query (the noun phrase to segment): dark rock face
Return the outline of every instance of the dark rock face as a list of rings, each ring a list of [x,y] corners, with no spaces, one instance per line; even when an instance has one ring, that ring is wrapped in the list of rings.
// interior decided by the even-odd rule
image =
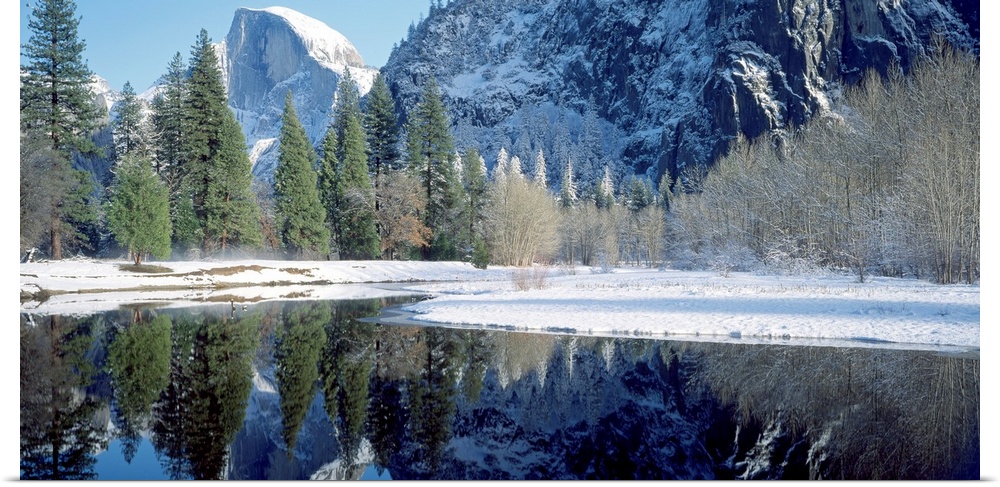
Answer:
[[[826,109],[833,93],[842,83],[856,81],[871,67],[883,72],[894,62],[906,68],[939,37],[960,48],[978,50],[978,4],[956,0],[875,1],[867,0],[790,0],[626,1],[456,0],[445,7],[433,8],[430,15],[391,56],[385,69],[399,107],[412,107],[425,80],[433,75],[442,87],[460,143],[475,144],[491,155],[503,144],[537,147],[559,158],[552,126],[561,114],[571,121],[581,115],[591,99],[600,118],[614,128],[603,131],[605,146],[632,171],[656,178],[666,170],[673,174],[690,164],[711,165],[739,132],[752,137],[771,131],[793,128]],[[544,111],[549,127],[541,130],[525,121]],[[518,141],[522,137],[538,138],[529,144]]]
[[[288,9],[273,7],[261,10],[242,8],[237,10],[230,30],[219,50],[230,105],[244,129],[254,166],[253,171],[256,177],[270,181],[277,161],[277,142],[286,93],[290,90],[293,94],[297,115],[313,142],[318,142],[328,127],[337,84],[348,70],[364,95],[370,87],[378,70],[366,66],[360,55],[345,37],[320,22]]]

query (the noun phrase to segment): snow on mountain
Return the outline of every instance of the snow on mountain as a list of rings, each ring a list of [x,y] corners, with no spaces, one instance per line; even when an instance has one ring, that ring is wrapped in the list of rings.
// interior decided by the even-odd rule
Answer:
[[[907,67],[940,36],[957,47],[978,50],[978,6],[959,0],[872,1],[868,0],[773,0],[759,3],[740,0],[700,0],[626,1],[455,0],[442,7],[432,6],[430,14],[392,54],[384,70],[401,111],[413,106],[425,81],[433,76],[441,86],[459,146],[477,146],[488,160],[502,147],[523,159],[541,149],[545,150],[550,172],[557,171],[571,158],[580,181],[591,184],[602,176],[604,163],[611,165],[616,179],[633,172],[656,178],[667,170],[673,175],[688,165],[712,163],[739,132],[751,137],[767,132],[790,130],[825,110],[843,82],[855,82],[870,67],[884,72],[892,62]],[[587,127],[587,111],[596,113],[597,122]],[[589,140],[599,133],[600,144]]]
[[[364,96],[370,89],[378,70],[367,66],[354,46],[341,34],[320,21],[282,6],[263,9],[240,8],[236,11],[230,31],[224,40],[217,46],[230,105],[243,127],[254,166],[253,171],[257,178],[271,180],[277,161],[277,138],[280,130],[285,94],[291,90],[299,119],[312,141],[318,144],[329,125],[337,84],[348,71]]]
[[[120,92],[111,88],[107,80],[95,74],[91,78],[89,86],[90,91],[94,94],[97,104],[104,107],[106,111],[104,115],[107,116],[112,110],[114,104],[121,100],[122,96]]]

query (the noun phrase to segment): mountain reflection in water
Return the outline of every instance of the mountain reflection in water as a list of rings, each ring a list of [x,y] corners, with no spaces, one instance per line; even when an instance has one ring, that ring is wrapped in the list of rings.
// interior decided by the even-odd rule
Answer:
[[[921,351],[725,344],[380,325],[355,320],[377,314],[391,299],[350,301],[262,303],[234,311],[228,304],[194,309],[127,309],[84,317],[21,315],[21,479],[305,479],[309,478],[480,479],[765,479],[778,478],[915,479],[980,478],[980,360],[975,357]]]

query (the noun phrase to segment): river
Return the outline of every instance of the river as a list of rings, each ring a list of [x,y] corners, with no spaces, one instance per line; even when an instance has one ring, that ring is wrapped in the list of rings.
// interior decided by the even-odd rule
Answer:
[[[654,338],[603,337],[389,324],[358,320],[406,298],[314,302],[298,301],[172,309],[145,306],[83,316],[21,315],[21,479],[32,479],[536,479],[972,479],[980,477],[980,362],[978,354],[862,348],[674,341]]]

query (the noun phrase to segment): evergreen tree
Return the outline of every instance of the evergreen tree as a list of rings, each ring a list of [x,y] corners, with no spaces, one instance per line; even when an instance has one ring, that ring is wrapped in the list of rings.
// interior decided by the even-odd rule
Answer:
[[[182,151],[184,112],[184,95],[186,87],[185,67],[181,55],[178,51],[167,66],[167,73],[160,79],[164,90],[153,99],[151,120],[153,129],[154,169],[167,183],[171,191],[173,208],[174,196],[178,189],[180,178],[179,170],[182,160]]]
[[[76,2],[70,0],[40,0],[32,9],[28,25],[31,34],[27,44],[22,45],[22,54],[29,62],[21,67],[22,71],[20,93],[20,121],[23,130],[39,130],[50,139],[53,148],[67,154],[75,152],[92,153],[97,150],[90,137],[100,122],[101,114],[89,89],[92,73],[81,56],[86,46],[84,41],[78,38],[79,19],[75,17]]]
[[[173,242],[187,248],[201,245],[203,241],[202,227],[194,208],[192,183],[183,179],[184,143],[186,69],[181,54],[177,51],[168,65],[166,74],[161,77],[162,92],[155,97],[151,104],[152,111],[151,120],[152,130],[151,139],[154,170],[167,185],[170,197],[170,212],[173,231],[172,238]]]
[[[379,72],[368,95],[365,111],[365,130],[367,135],[369,171],[374,175],[374,183],[377,196],[381,187],[382,176],[387,169],[396,169],[401,156],[399,148],[399,129],[396,116],[394,102],[383,75]]]
[[[49,140],[52,148],[63,156],[49,158],[49,177],[67,181],[83,181],[82,177],[74,174],[70,162],[73,152],[92,154],[99,151],[91,139],[92,132],[98,127],[102,115],[89,89],[92,74],[82,57],[86,45],[77,35],[79,19],[75,17],[75,3],[71,0],[40,0],[32,9],[28,24],[31,33],[27,44],[22,45],[22,55],[28,63],[21,66],[20,89],[20,125],[23,132],[37,132]],[[73,189],[87,189],[70,184],[61,195],[56,195],[51,214],[47,216],[51,259],[61,259],[63,251],[63,235],[75,230],[68,218],[72,209],[86,203],[78,198],[85,192]]]
[[[339,222],[339,211],[340,201],[337,192],[337,172],[339,168],[339,161],[336,154],[337,148],[337,136],[335,128],[331,125],[328,129],[321,143],[322,156],[317,169],[320,200],[325,212],[325,221],[331,236],[335,242],[339,240],[340,231]]]
[[[581,156],[578,162],[579,166],[580,180],[587,187],[592,187],[600,177],[600,164],[604,159],[603,142],[595,100],[591,97],[588,101],[581,124],[580,145]]]
[[[114,387],[114,403],[118,412],[116,426],[123,432],[120,436],[125,460],[130,463],[141,441],[140,431],[146,429],[152,417],[153,405],[167,385],[169,377],[171,318],[165,314],[158,315],[149,322],[142,322],[142,311],[136,310],[133,321],[128,327],[116,334],[108,349],[106,368]]]
[[[141,264],[144,254],[151,254],[160,259],[168,257],[170,253],[170,237],[171,233],[168,196],[166,187],[154,173],[147,158],[130,155],[120,161],[117,167],[107,212],[109,229],[114,235],[119,244],[128,249],[130,255],[136,265]]]
[[[605,165],[604,176],[596,186],[595,189],[595,202],[598,208],[603,209],[608,209],[615,203],[613,185],[609,167]]]
[[[665,210],[670,210],[671,191],[670,187],[671,179],[668,171],[665,171],[661,176],[658,187],[658,194],[659,204],[662,205]]]
[[[454,143],[449,130],[449,123],[436,81],[432,77],[424,87],[420,101],[412,113],[408,124],[407,137],[408,167],[419,179],[427,200],[427,206],[424,216],[424,224],[433,231],[433,240],[430,246],[422,249],[422,253],[425,258],[440,260],[454,258],[457,254],[451,231],[452,217],[458,201],[457,189],[459,185],[453,170],[451,155],[454,150]]]
[[[122,90],[122,99],[115,107],[116,117],[112,122],[112,131],[114,140],[115,156],[119,158],[123,157],[127,154],[133,153],[145,157],[147,148],[145,127],[141,110],[142,106],[131,84],[126,82]]]
[[[209,219],[209,192],[215,183],[212,178],[213,168],[220,143],[224,114],[228,109],[217,58],[206,30],[202,29],[192,49],[192,55],[189,65],[190,75],[186,83],[183,101],[183,111],[181,149],[183,161],[180,168],[180,173],[187,191],[191,193],[192,205],[199,224],[204,229]],[[215,249],[215,243],[207,231],[203,231],[202,249],[206,252]]]
[[[508,175],[513,178],[517,178],[522,179],[524,178],[523,170],[520,158],[516,155],[511,157],[510,162],[508,169]]]
[[[318,191],[317,176],[314,165],[317,158],[305,132],[297,117],[290,90],[286,96],[280,139],[278,164],[274,176],[274,188],[281,239],[287,250],[300,257],[318,254],[325,257],[329,252],[329,231],[324,224],[324,214]]]
[[[259,338],[260,320],[257,316],[234,319],[203,315],[198,319],[188,318],[175,321],[173,328],[170,381],[155,407],[157,421],[152,426],[152,437],[157,456],[173,478],[220,479],[225,473],[230,446],[242,426],[252,386],[253,369],[252,364]]]
[[[251,167],[242,130],[228,107],[217,57],[207,33],[203,28],[192,50],[190,73],[183,100],[182,141],[182,188],[190,194],[195,215],[202,228],[202,249],[207,253],[219,251],[225,253],[232,246],[241,244],[256,245],[261,241],[258,210],[251,188],[252,180]]]
[[[366,142],[361,120],[361,112],[358,106],[357,87],[349,75],[341,80],[338,90],[343,96],[338,97],[336,109],[337,117],[335,124],[337,128],[337,154],[340,166],[336,169],[336,191],[339,202],[337,217],[337,226],[340,231],[337,237],[338,248],[341,258],[352,259],[369,259],[377,257],[380,253],[378,232],[374,210],[375,197],[368,173],[368,160],[366,154]]]
[[[93,318],[78,321],[65,316],[53,314],[38,320],[37,326],[22,325],[20,340],[20,368],[22,377],[31,378],[22,382],[20,392],[20,470],[22,479],[70,480],[71,479],[94,479],[95,452],[100,451],[106,443],[107,428],[96,424],[94,419],[105,406],[94,394],[80,394],[95,385],[97,371],[90,352],[95,341]]]
[[[487,199],[487,187],[485,162],[476,148],[469,148],[463,157],[462,168],[462,181],[466,196],[467,218],[467,226],[466,231],[471,241],[473,262],[484,269],[489,260],[483,235],[484,231],[482,227],[485,216]]]
[[[493,171],[493,181],[499,182],[505,180],[509,172],[510,158],[506,148],[502,146],[497,155],[497,161]]]
[[[257,246],[261,243],[262,237],[259,225],[259,208],[252,190],[252,165],[247,154],[245,140],[242,130],[233,113],[227,109],[223,113],[223,123],[218,143],[219,147],[212,162],[210,179],[212,183],[209,189],[205,206],[207,217],[204,228],[205,238],[210,244],[207,250],[217,249],[224,254],[230,247],[238,245]]]
[[[536,185],[545,188],[547,187],[546,163],[543,151],[539,149],[536,156],[535,163],[535,168],[533,180]]]
[[[560,193],[560,202],[562,207],[566,208],[574,206],[577,199],[576,188],[576,184],[573,178],[573,173],[572,160],[568,158],[564,169],[562,183]]]
[[[652,186],[649,180],[643,177],[638,177],[633,175],[629,179],[629,184],[625,190],[626,194],[623,196],[625,200],[625,206],[631,211],[636,212],[654,204],[654,194]]]

